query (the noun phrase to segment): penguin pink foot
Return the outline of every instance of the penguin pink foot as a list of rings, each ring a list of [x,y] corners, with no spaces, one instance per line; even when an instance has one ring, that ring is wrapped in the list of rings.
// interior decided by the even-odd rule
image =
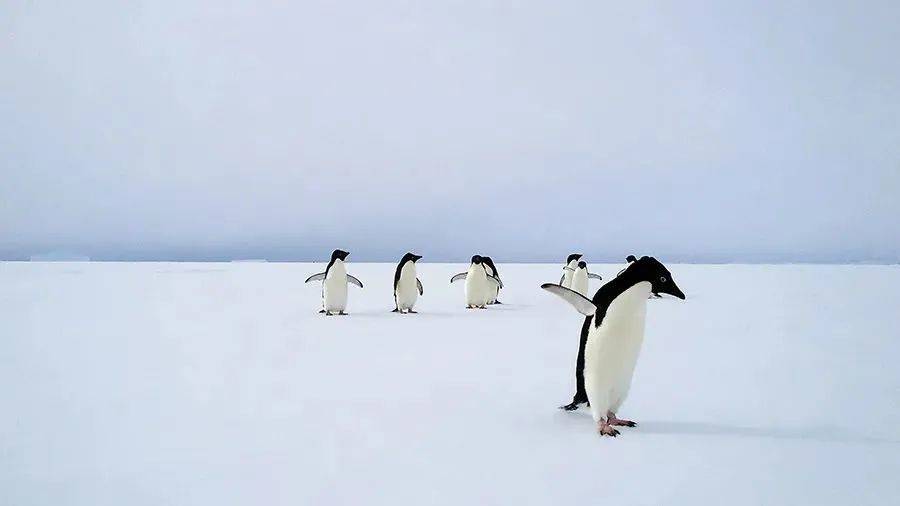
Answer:
[[[602,436],[609,436],[614,437],[619,436],[620,432],[614,428],[606,421],[600,420],[598,423],[598,433]]]
[[[635,427],[637,426],[636,422],[622,419],[618,419],[614,413],[608,412],[607,416],[608,424],[614,426],[618,426]]]

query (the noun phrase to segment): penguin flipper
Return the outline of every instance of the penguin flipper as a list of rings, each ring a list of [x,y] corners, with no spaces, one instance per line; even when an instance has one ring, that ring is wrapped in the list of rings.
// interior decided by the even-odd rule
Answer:
[[[587,316],[593,316],[597,310],[597,306],[590,300],[575,291],[560,286],[556,284],[546,283],[540,286],[543,289],[558,296],[573,306],[580,314]]]
[[[356,285],[360,288],[363,288],[363,285],[360,280],[359,280],[355,277],[351,275],[347,274],[347,278],[348,282]]]
[[[325,279],[326,274],[325,272],[321,272],[313,275],[306,279],[304,283],[308,283],[312,281],[323,280]]]
[[[560,279],[560,280],[558,284],[560,286],[562,286],[563,283],[565,278],[565,274],[563,274]]]
[[[423,295],[423,287],[421,282],[417,277],[416,280],[417,286],[419,293],[420,296]]]
[[[463,272],[455,275],[450,279],[450,283],[452,283],[456,281],[466,279],[467,275],[467,272]]]
[[[593,273],[588,273],[588,278],[591,279],[595,279],[602,280],[602,278],[600,275]]]

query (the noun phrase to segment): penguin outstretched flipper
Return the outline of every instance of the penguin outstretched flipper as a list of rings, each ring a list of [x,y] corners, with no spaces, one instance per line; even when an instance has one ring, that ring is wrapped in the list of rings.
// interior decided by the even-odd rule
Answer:
[[[577,292],[572,290],[555,284],[544,283],[541,288],[561,298],[567,302],[580,313],[586,316],[593,316],[597,310],[597,306],[589,299]]]
[[[418,278],[416,278],[417,288],[420,296],[423,295],[423,286],[421,282]]]
[[[602,278],[600,275],[593,273],[588,273],[588,278],[591,279],[595,279],[602,280]]]
[[[461,280],[466,279],[468,273],[466,272],[462,272],[451,277],[450,282],[451,283]]]
[[[353,276],[349,274],[346,275],[346,276],[348,283],[354,284],[360,288],[363,288],[363,285],[360,280]]]
[[[326,272],[322,272],[313,275],[306,279],[304,283],[308,283],[312,281],[323,280],[324,280],[326,276]]]

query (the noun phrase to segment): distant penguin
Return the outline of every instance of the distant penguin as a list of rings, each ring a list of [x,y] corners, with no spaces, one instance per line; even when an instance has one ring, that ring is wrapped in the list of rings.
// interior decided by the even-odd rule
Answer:
[[[571,286],[572,277],[578,261],[582,258],[583,254],[571,254],[567,257],[566,264],[563,269],[563,273],[559,285],[568,288]]]
[[[570,289],[574,290],[583,296],[589,297],[589,279],[602,279],[602,277],[588,271],[586,262],[582,261],[578,261],[578,262],[572,276]]]
[[[629,255],[625,258],[629,265],[637,260],[635,256],[633,255]],[[648,297],[655,298],[661,298],[661,295],[655,291],[653,291],[651,295]],[[626,269],[622,269],[617,275],[618,275],[622,274],[625,270]]]
[[[500,278],[498,270],[489,256],[483,256],[482,260],[484,264],[487,275],[495,277],[500,281]],[[498,299],[500,288],[498,283],[496,290],[488,304],[503,304]]]
[[[416,263],[422,256],[408,252],[402,258],[397,266],[394,277],[393,287],[395,303],[395,307],[394,312],[404,313],[417,313],[413,309],[419,295],[423,295],[423,288],[421,283],[417,276],[416,267]]]
[[[498,278],[488,275],[484,265],[482,257],[478,255],[473,255],[469,270],[466,272],[457,274],[452,277],[450,281],[452,283],[459,280],[465,280],[465,285],[466,305],[467,309],[484,309],[491,298],[496,292],[496,287],[502,288],[502,283]]]
[[[362,289],[363,285],[355,276],[347,274],[345,260],[350,253],[336,248],[333,252],[325,272],[315,274],[306,279],[305,283],[319,280],[323,280],[322,297],[322,308],[320,312],[330,316],[337,314],[344,316],[347,303],[347,283],[353,283]]]
[[[628,266],[623,273],[600,288],[591,301],[572,290],[551,283],[543,284],[542,288],[560,297],[573,306],[579,312],[587,317],[582,328],[582,338],[586,342],[584,356],[584,378],[586,395],[591,408],[591,412],[601,435],[616,436],[620,433],[614,426],[636,426],[634,422],[618,418],[617,413],[627,396],[644,335],[647,296],[654,290],[684,299],[684,294],[675,283],[665,266],[652,257],[643,257]]]
[[[637,260],[635,256],[633,255],[629,255],[626,257],[626,261],[629,265]],[[625,269],[624,268],[618,272],[617,276],[622,274],[628,266],[627,264]]]
[[[578,409],[579,405],[588,402],[584,386],[584,354],[587,332],[586,327],[593,317],[586,317],[581,334],[576,362],[575,374],[576,376],[576,392],[571,403],[561,407],[561,409],[570,410],[574,410]],[[586,297],[589,297],[589,278],[602,279],[599,275],[588,272],[586,262],[579,261],[573,274],[571,289]]]

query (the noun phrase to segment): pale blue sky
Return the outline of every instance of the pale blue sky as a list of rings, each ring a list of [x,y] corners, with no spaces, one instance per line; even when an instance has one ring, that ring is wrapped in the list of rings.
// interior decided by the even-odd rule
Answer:
[[[620,260],[630,252],[683,261],[900,261],[900,64],[900,2],[563,2],[330,2],[248,1],[46,2],[5,0],[0,11],[0,258],[11,259],[49,251],[77,252],[98,259],[324,259],[334,246],[350,250],[355,261],[395,259],[410,249],[432,260],[459,260],[479,251],[504,261],[559,260],[572,250],[586,253],[593,261]]]

